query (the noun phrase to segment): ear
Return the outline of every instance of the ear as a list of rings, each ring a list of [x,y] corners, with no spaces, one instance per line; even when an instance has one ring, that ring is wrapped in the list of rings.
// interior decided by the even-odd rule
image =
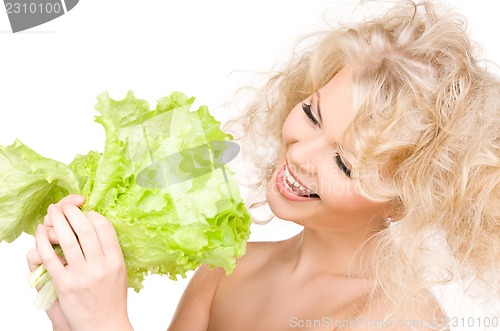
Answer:
[[[384,215],[386,223],[387,227],[388,226],[397,222],[403,218],[404,212],[403,206],[400,200],[398,199],[395,201],[391,201],[387,209],[384,210]]]

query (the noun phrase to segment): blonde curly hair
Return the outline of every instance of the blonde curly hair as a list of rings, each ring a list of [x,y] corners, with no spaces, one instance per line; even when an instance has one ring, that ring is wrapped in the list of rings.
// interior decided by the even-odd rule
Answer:
[[[383,300],[390,308],[386,318],[435,315],[435,300],[429,290],[431,285],[448,283],[459,275],[481,280],[495,293],[499,293],[498,268],[500,264],[500,171],[499,134],[500,81],[477,58],[476,51],[467,34],[466,20],[449,9],[427,2],[401,1],[380,17],[349,25],[343,25],[307,37],[300,51],[295,52],[287,64],[277,69],[249,106],[241,120],[244,129],[243,146],[248,148],[261,180],[255,186],[256,190],[264,188],[277,161],[281,138],[281,125],[292,108],[330,80],[341,68],[348,66],[352,71],[353,118],[339,143],[342,154],[351,162],[351,177],[361,194],[373,201],[391,201],[397,213],[397,222],[368,239],[355,262],[364,264],[367,276],[375,280],[373,288],[363,305],[370,305]],[[446,256],[437,254],[438,250],[446,252]]]

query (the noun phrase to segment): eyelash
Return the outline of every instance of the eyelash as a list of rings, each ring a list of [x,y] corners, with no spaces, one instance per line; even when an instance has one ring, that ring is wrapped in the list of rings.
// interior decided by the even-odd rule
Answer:
[[[312,113],[311,109],[311,105],[310,104],[302,103],[302,109],[313,125],[317,125],[319,123],[317,119],[316,119]]]
[[[346,176],[350,178],[351,174],[351,170],[345,165],[341,158],[339,154],[337,153],[335,156],[335,160],[337,165],[340,169]]]
[[[351,171],[345,164],[342,160],[338,152],[335,156],[335,161],[340,170],[348,177],[350,178],[351,172]],[[306,115],[313,125],[317,125],[319,123],[312,113],[310,104],[302,103],[302,109]]]

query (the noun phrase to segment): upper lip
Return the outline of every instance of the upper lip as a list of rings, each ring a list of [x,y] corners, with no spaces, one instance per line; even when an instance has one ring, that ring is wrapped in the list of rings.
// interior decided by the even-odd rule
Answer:
[[[290,174],[299,184],[312,192],[316,193],[315,191],[311,189],[300,180],[295,174],[292,170],[290,166],[289,165],[288,161],[286,159],[285,163],[288,170]]]

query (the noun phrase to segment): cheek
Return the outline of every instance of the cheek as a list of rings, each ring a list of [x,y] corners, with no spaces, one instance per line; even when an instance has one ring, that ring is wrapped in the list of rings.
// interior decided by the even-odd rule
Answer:
[[[304,121],[301,121],[299,108],[299,104],[292,109],[292,110],[287,117],[282,127],[282,136],[284,144],[290,144],[300,139],[300,133],[304,131]]]
[[[339,175],[325,183],[321,183],[321,198],[322,202],[328,209],[335,210],[343,214],[349,214],[354,213],[362,215],[373,214],[377,213],[383,206],[379,203],[375,203],[356,193],[355,186],[349,180],[339,177],[343,175]]]
[[[343,207],[348,208],[350,207],[357,208],[353,206],[360,203],[359,199],[360,197],[355,194],[353,185],[337,178],[331,178],[336,180],[330,180],[327,182],[322,181],[320,184],[321,200],[326,204],[333,207]]]

